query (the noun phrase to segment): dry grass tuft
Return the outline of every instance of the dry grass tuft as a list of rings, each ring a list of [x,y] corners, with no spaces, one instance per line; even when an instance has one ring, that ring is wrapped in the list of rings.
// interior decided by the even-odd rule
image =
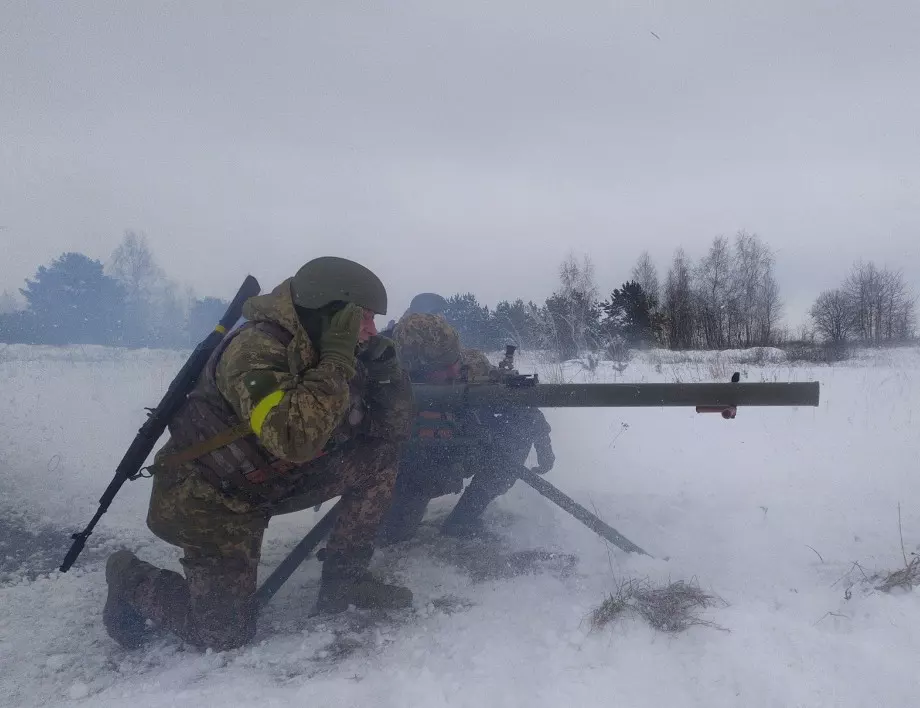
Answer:
[[[832,587],[844,579],[848,580],[844,593],[845,600],[850,600],[852,596],[852,588],[858,585],[871,591],[879,591],[889,593],[896,589],[910,591],[915,587],[920,587],[920,555],[915,552],[907,553],[904,543],[900,503],[897,507],[900,544],[904,566],[894,571],[873,573],[870,577],[858,562],[854,562],[848,571],[832,585]],[[854,578],[854,572],[858,568],[861,578]]]
[[[896,588],[907,590],[911,590],[916,586],[920,586],[920,556],[913,552],[912,558],[903,568],[886,574],[882,580],[881,584],[877,585],[876,589],[885,592],[890,592]]]
[[[669,633],[679,633],[693,626],[705,626],[726,631],[723,627],[700,617],[699,612],[704,609],[726,603],[722,600],[701,590],[695,582],[680,581],[657,586],[647,579],[631,579],[625,581],[592,612],[591,621],[593,629],[600,629],[630,611],[644,618],[654,629]]]

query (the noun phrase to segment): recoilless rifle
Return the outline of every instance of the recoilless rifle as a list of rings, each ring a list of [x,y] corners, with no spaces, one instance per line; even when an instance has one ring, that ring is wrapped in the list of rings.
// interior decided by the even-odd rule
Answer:
[[[476,410],[483,418],[516,408],[653,407],[694,407],[697,413],[715,413],[728,420],[736,418],[738,407],[815,406],[819,404],[820,390],[818,382],[741,383],[739,372],[733,375],[730,383],[541,384],[537,374],[520,374],[514,366],[515,346],[507,345],[503,359],[489,377],[472,380],[465,371],[456,383],[412,385],[417,413],[431,411],[463,413]],[[509,463],[509,468],[521,480],[606,540],[626,552],[650,555],[644,550],[539,475],[524,466]],[[332,528],[339,506],[337,502],[316,524],[255,593],[258,606],[264,606]],[[407,445],[479,445],[483,455],[501,455],[488,434],[488,425],[478,426],[476,436],[463,439],[410,439]]]

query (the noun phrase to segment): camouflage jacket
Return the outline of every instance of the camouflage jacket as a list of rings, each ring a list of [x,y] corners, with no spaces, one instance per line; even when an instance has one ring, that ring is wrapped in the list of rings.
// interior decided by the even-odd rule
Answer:
[[[229,334],[214,353],[187,402],[169,425],[171,439],[158,458],[158,463],[172,455],[232,429],[246,432],[227,444],[196,458],[190,465],[223,490],[267,501],[283,496],[296,474],[309,473],[308,463],[332,448],[362,435],[398,442],[407,439],[414,408],[408,375],[382,383],[370,381],[359,356],[356,375],[351,380],[341,367],[320,359],[319,353],[297,318],[290,292],[290,280],[285,281],[269,294],[249,299],[242,310],[247,322]]]

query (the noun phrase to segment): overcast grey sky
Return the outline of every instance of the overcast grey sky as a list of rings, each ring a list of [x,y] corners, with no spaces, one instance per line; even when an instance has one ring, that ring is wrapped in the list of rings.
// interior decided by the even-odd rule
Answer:
[[[650,250],[663,277],[675,246],[701,255],[714,235],[745,229],[760,234],[777,252],[777,271],[791,323],[796,323],[819,290],[837,283],[858,256],[901,267],[920,286],[920,2],[545,2],[419,1],[382,3],[273,2],[116,2],[71,3],[3,0],[0,13],[0,288],[16,288],[41,264],[69,249],[106,260],[126,228],[145,231],[161,265],[176,279],[204,293],[229,295],[247,271],[269,288],[314,255],[343,255],[377,270],[390,290],[391,314],[399,315],[415,291],[473,291],[489,304],[506,297],[543,298],[554,288],[557,264],[571,250],[592,255],[603,292],[620,285],[642,248]]]

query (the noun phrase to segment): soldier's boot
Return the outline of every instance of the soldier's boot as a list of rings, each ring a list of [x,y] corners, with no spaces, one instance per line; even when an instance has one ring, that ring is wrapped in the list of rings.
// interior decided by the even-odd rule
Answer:
[[[110,637],[126,648],[133,649],[143,646],[148,634],[145,618],[133,606],[130,601],[131,593],[144,579],[157,570],[154,566],[140,560],[128,550],[118,550],[107,559],[105,575],[108,589],[107,599],[103,609],[103,623]]]
[[[411,606],[413,598],[411,591],[405,587],[387,584],[372,574],[368,569],[374,548],[343,552],[323,550],[321,558],[324,562],[320,587],[317,600],[312,614],[335,614],[347,610],[350,605],[364,609],[401,609]]]
[[[494,498],[480,489],[467,487],[455,506],[441,525],[441,534],[459,538],[468,538],[485,535],[485,531],[481,517],[487,506]]]
[[[429,502],[428,497],[405,494],[396,497],[382,525],[378,540],[380,545],[385,546],[405,541],[414,535],[424,516]]]

